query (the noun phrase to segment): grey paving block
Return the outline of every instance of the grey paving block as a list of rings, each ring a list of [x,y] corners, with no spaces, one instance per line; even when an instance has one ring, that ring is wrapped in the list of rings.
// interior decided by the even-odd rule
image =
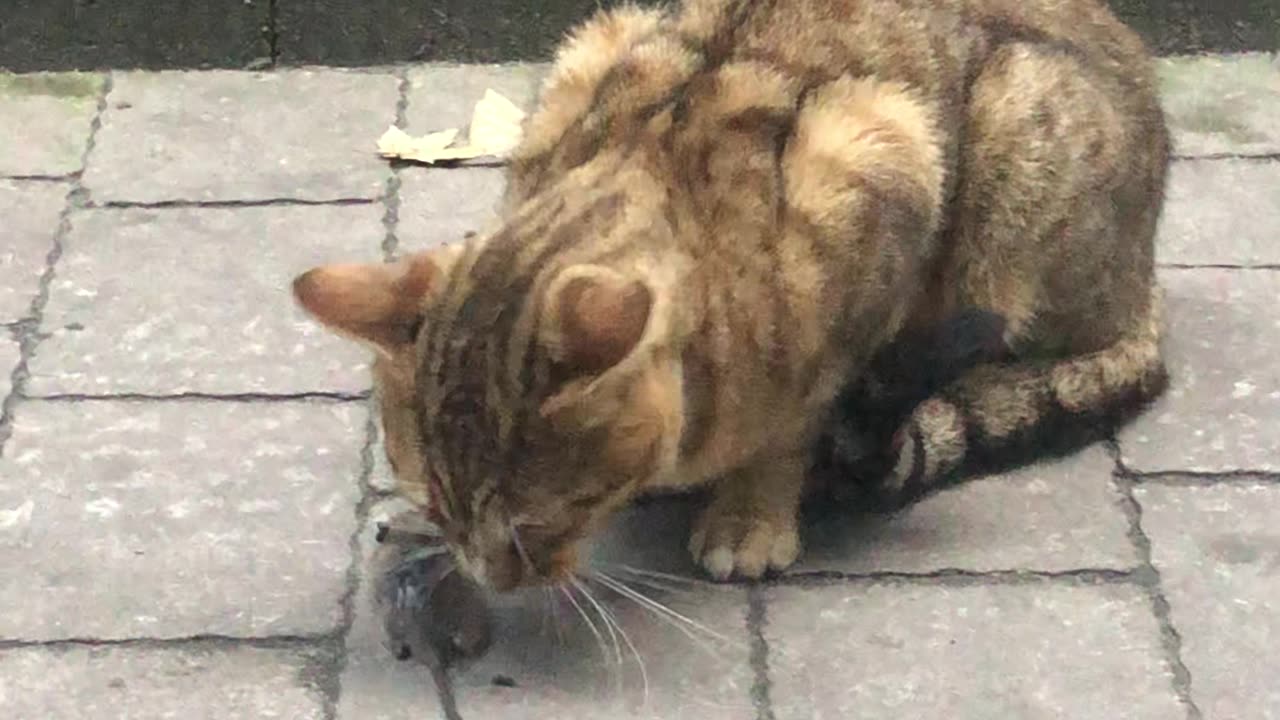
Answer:
[[[1174,140],[1175,153],[1186,156],[1213,154],[1267,154],[1280,152],[1280,57],[1263,52],[1225,56],[1167,58],[1160,60],[1158,67],[1162,82],[1163,101]]]
[[[766,629],[775,715],[778,720],[832,720],[855,717],[865,720],[911,718],[1054,720],[1112,718],[1159,720],[1183,717],[1161,652],[1160,635],[1144,594],[1136,587],[1047,585],[976,587],[859,584],[813,588],[780,588],[769,591]]]
[[[74,73],[55,74],[45,73],[18,75],[0,72],[0,137],[5,138],[5,151],[0,154],[0,175],[61,175],[79,170],[102,89],[103,77],[99,75]]]
[[[503,168],[458,168],[450,169],[413,167],[401,171],[401,201],[397,231],[400,253],[409,253],[460,241],[467,232],[482,233],[496,224],[505,182]]]
[[[492,89],[506,97],[526,112],[532,111],[539,87],[549,68],[543,63],[495,65],[428,65],[410,70],[406,131],[417,134],[457,127],[465,133],[470,122],[475,105],[483,96],[487,89]]]
[[[1280,514],[1280,487],[1239,485],[1188,488],[1146,485],[1135,490],[1142,509],[1142,526],[1152,542],[1152,555],[1170,603],[1172,621],[1182,637],[1181,655],[1191,674],[1193,696],[1207,720],[1280,717],[1280,687],[1274,680],[1280,669],[1280,539],[1274,519]]]
[[[552,613],[547,596],[536,590],[499,599],[495,604],[495,645],[485,657],[458,673],[457,696],[462,716],[497,720],[562,717],[659,718],[675,720],[744,720],[757,717],[751,699],[752,674],[747,659],[745,590],[675,581],[679,591],[659,592],[632,575],[631,585],[725,639],[663,621],[638,604],[595,589],[596,600],[610,609],[634,645],[635,653],[620,637],[621,671],[609,636],[589,600],[577,597],[605,640],[604,650],[569,601],[554,595],[557,610]],[[421,718],[439,713],[435,691],[422,667],[394,660],[385,646],[379,618],[374,615],[368,589],[376,562],[366,562],[354,626],[348,639],[349,658],[342,680],[343,691],[337,716],[342,720]],[[624,518],[606,534],[616,554],[643,542],[669,550],[668,544],[644,515]],[[493,681],[500,675],[515,681],[516,687],[498,687]],[[373,516],[395,513],[395,503],[374,510]],[[367,557],[375,544],[367,530],[363,541]],[[638,654],[645,665],[644,675],[634,655]],[[664,585],[674,581],[646,579]],[[645,562],[631,554],[632,562]]]
[[[1183,471],[1280,470],[1280,366],[1275,360],[1280,341],[1280,325],[1275,304],[1280,295],[1280,273],[1268,271],[1201,269],[1163,271],[1160,277],[1166,289],[1169,320],[1166,347],[1172,381],[1170,390],[1154,407],[1120,434],[1124,462],[1137,471]]]
[[[820,521],[809,531],[804,554],[795,571],[835,571],[849,573],[894,572],[927,572],[946,569],[981,571],[1014,570],[1062,571],[1078,568],[1130,568],[1138,561],[1127,535],[1128,527],[1111,480],[1115,464],[1100,447],[1095,446],[1062,460],[1029,466],[1009,474],[974,481],[936,495],[895,516],[837,517]]]
[[[223,649],[163,649],[143,647],[66,648],[25,648],[0,651],[0,716],[17,720],[80,720],[84,718],[127,718],[131,720],[162,720],[178,717],[188,720],[224,720],[228,718],[294,718],[301,720],[324,718],[321,694],[301,680],[314,660],[306,656],[286,651],[245,648]]]
[[[37,292],[39,281],[47,266],[47,258],[54,245],[54,239],[66,201],[68,185],[60,183],[0,180],[0,217],[4,218],[5,227],[0,245],[0,323],[12,322],[29,315],[31,304]]]
[[[157,202],[170,200],[219,201],[285,198],[311,200],[379,197],[385,190],[388,165],[376,155],[376,140],[394,121],[399,92],[397,78],[388,74],[299,70],[270,73],[199,72],[123,73],[116,76],[84,182],[95,201]]]
[[[1172,167],[1157,248],[1158,261],[1165,264],[1188,265],[1280,265],[1280,243],[1276,243],[1276,232],[1280,225],[1280,162],[1268,160],[1192,160],[1177,162]]]
[[[31,391],[35,394],[88,393],[291,393],[328,391],[357,392],[369,388],[366,350],[323,329],[296,307],[289,287],[294,275],[320,263],[379,260],[383,234],[379,205],[343,207],[284,207],[96,210],[77,214],[54,280],[43,326],[52,336],[40,345],[32,366]]]
[[[5,534],[0,559],[7,581],[0,584],[0,638],[36,641],[77,638],[300,635],[330,632],[341,622],[340,601],[346,586],[365,413],[361,406],[328,403],[118,402],[63,403],[27,402],[20,406],[0,470],[0,509],[30,508]]]
[[[0,404],[12,391],[11,379],[13,370],[18,364],[20,357],[20,349],[18,343],[6,334],[1,334],[0,339]]]

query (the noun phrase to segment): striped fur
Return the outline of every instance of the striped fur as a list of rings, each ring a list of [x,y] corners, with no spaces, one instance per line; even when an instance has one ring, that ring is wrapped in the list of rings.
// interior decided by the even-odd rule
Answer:
[[[981,360],[910,410],[868,487],[891,498],[919,494],[968,460],[1027,443],[1051,416],[1104,417],[1157,393],[1162,376],[1151,247],[1167,166],[1167,140],[1147,53],[1135,37],[1093,0],[691,0],[669,11],[627,7],[601,12],[566,39],[511,165],[503,225],[493,233],[388,266],[330,266],[301,276],[294,292],[323,323],[372,345],[389,454],[406,493],[442,524],[463,570],[498,589],[563,578],[575,566],[574,549],[612,510],[643,491],[710,486],[711,498],[689,541],[694,557],[715,577],[753,576],[789,565],[800,553],[795,521],[813,454],[840,390],[866,382],[874,360],[902,333],[926,333],[942,319],[978,307],[1003,319],[1006,357]]]

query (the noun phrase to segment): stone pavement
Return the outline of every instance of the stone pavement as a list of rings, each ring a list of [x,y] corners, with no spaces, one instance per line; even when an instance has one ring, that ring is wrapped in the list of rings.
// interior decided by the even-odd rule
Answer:
[[[513,66],[55,76],[0,76],[0,627],[0,717],[21,720],[76,718],[424,718],[439,712],[422,669],[393,661],[382,646],[367,594],[371,521],[395,507],[369,406],[363,353],[323,333],[294,310],[286,287],[295,273],[323,260],[385,257],[457,238],[490,222],[502,179],[499,169],[393,169],[370,153],[374,140],[391,122],[417,133],[463,123],[486,86],[527,103],[541,69]],[[1165,60],[1168,105],[1179,148],[1158,255],[1170,300],[1173,389],[1157,408],[1110,444],[941,494],[898,517],[817,524],[801,567],[767,586],[718,586],[620,570],[620,564],[691,577],[682,549],[689,508],[670,500],[642,505],[620,519],[597,549],[598,560],[687,619],[662,622],[648,605],[599,594],[628,636],[615,643],[604,622],[551,617],[538,594],[506,603],[498,648],[461,677],[461,707],[468,718],[956,718],[1280,719],[1280,346],[1280,60],[1256,56]]]

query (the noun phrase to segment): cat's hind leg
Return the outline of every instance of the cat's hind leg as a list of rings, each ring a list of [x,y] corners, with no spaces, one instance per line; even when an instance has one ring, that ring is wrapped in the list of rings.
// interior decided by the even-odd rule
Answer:
[[[1045,456],[1066,453],[1103,438],[1159,396],[1168,382],[1159,347],[1161,324],[1157,291],[1141,324],[1106,348],[1057,360],[1030,360],[979,366],[916,407],[894,437],[890,450],[890,472],[870,490],[875,503],[882,509],[895,509],[917,500],[961,475],[1005,469]]]
[[[1011,43],[995,53],[973,85],[963,150],[963,168],[940,272],[942,295],[956,306],[985,308],[1007,320],[1006,342],[1015,360],[978,366],[918,406],[897,433],[888,459],[892,468],[876,491],[888,505],[898,505],[923,495],[959,471],[1005,468],[1047,453],[1068,451],[1107,433],[1162,392],[1168,380],[1160,353],[1161,301],[1153,270],[1153,242],[1168,161],[1168,139],[1149,72],[1137,67],[1123,76],[1087,57],[1026,43]]]

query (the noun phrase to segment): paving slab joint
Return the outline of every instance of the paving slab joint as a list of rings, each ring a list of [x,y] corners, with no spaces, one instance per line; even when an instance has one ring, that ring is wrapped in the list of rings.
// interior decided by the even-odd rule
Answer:
[[[368,401],[370,392],[347,393],[337,392],[309,392],[274,394],[264,393],[235,393],[227,394],[191,392],[169,394],[124,393],[98,394],[76,394],[22,395],[22,399],[49,402],[72,403],[111,402],[221,402],[266,404],[304,402],[333,403],[339,404]]]
[[[73,180],[79,173],[66,173],[64,174],[0,174],[0,180],[5,180],[23,182],[34,182],[65,183]]]
[[[309,651],[333,644],[333,632],[314,635],[234,636],[215,634],[206,634],[172,637],[135,637],[113,638],[75,637],[46,640],[0,639],[0,651],[37,648],[59,650],[74,648],[116,648],[162,650],[188,650],[223,651],[239,648],[249,648],[266,650]]]
[[[1130,482],[1136,486],[1143,485],[1161,485],[1187,487],[1204,487],[1216,485],[1267,485],[1280,484],[1280,472],[1268,471],[1233,470],[1229,471],[1206,472],[1184,471],[1158,471],[1146,473],[1129,472],[1127,476]]]
[[[384,260],[389,261],[395,258],[399,245],[398,231],[399,213],[401,204],[400,191],[402,183],[400,173],[404,164],[393,162],[386,183],[386,189],[383,201],[385,210],[382,220],[385,232],[382,249]],[[395,127],[404,129],[408,126],[407,115],[411,85],[406,68],[400,68],[395,73],[398,83],[398,94],[395,112]]]
[[[1144,568],[1140,566],[1126,569],[1104,568],[1076,568],[1068,570],[1048,571],[1018,569],[1002,570],[975,570],[947,568],[924,572],[883,571],[859,573],[848,573],[836,571],[805,571],[790,573],[771,580],[768,584],[786,587],[822,587],[843,584],[855,584],[901,586],[927,586],[958,587],[985,586],[1031,586],[1055,583],[1074,585],[1121,585],[1138,583],[1138,575]]]
[[[1240,264],[1210,263],[1199,264],[1179,263],[1159,263],[1160,269],[1177,270],[1200,270],[1209,269],[1255,271],[1271,271],[1280,270],[1280,264],[1265,263],[1244,265]]]
[[[44,310],[47,304],[58,261],[62,257],[64,243],[71,229],[71,215],[89,201],[82,179],[95,145],[113,83],[111,73],[106,73],[104,78],[80,160],[80,168],[66,177],[70,184],[64,205],[53,233],[51,246],[46,258],[46,263],[26,315],[12,327],[12,332],[19,345],[19,361],[11,372],[11,389],[7,397],[0,399],[0,459],[4,456],[5,447],[13,431],[14,413],[23,399],[30,374],[29,365],[42,338],[40,332]]]
[[[320,200],[296,198],[278,197],[274,198],[201,201],[186,199],[173,199],[157,201],[128,201],[87,202],[82,206],[87,209],[225,209],[245,208],[333,206],[339,207],[372,205],[379,202],[380,198],[340,197]]]
[[[750,644],[749,661],[754,677],[750,693],[757,720],[775,720],[775,714],[772,706],[771,689],[771,678],[769,668],[769,646],[763,630],[767,625],[767,602],[761,585],[750,586],[747,591],[748,603],[747,628]]]
[[[318,658],[309,678],[323,698],[323,719],[337,720],[339,703],[342,690],[342,675],[348,663],[347,641],[356,618],[356,603],[363,579],[363,544],[361,540],[373,508],[381,498],[373,491],[371,479],[374,469],[374,453],[378,451],[376,401],[370,399],[364,442],[361,450],[358,482],[360,489],[360,499],[355,508],[355,527],[348,541],[350,560],[345,581],[345,589],[340,601],[341,619],[331,655],[327,658]]]
[[[1170,604],[1164,592],[1161,576],[1153,561],[1151,540],[1142,528],[1142,508],[1134,493],[1135,477],[1125,465],[1118,442],[1113,438],[1106,445],[1115,462],[1113,481],[1117,489],[1121,508],[1129,522],[1129,536],[1141,563],[1141,571],[1134,574],[1135,581],[1146,593],[1159,628],[1161,644],[1172,676],[1172,689],[1185,709],[1187,720],[1203,720],[1203,713],[1194,700],[1192,689],[1192,676],[1182,657],[1182,636],[1172,621]]]
[[[1252,161],[1262,163],[1280,161],[1280,153],[1241,153],[1221,152],[1222,153],[1190,154],[1186,155],[1180,154],[1171,155],[1171,159],[1176,162],[1212,161],[1223,160],[1235,160]]]

